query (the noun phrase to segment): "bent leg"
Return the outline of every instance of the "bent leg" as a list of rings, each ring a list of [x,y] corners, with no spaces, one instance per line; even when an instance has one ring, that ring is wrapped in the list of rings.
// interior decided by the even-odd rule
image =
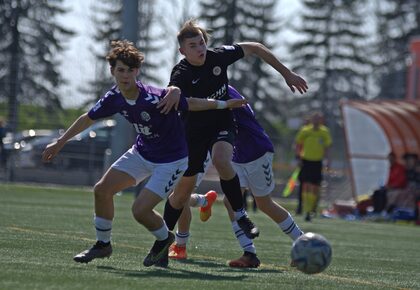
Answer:
[[[113,198],[115,194],[131,186],[135,185],[136,181],[133,177],[126,173],[116,169],[110,168],[98,182],[94,187],[95,205],[95,212],[97,216],[110,220],[112,220],[114,216],[114,209]]]

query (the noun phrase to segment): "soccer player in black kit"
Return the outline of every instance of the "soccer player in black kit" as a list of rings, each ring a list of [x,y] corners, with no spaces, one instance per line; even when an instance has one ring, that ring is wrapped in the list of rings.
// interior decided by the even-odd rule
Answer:
[[[189,155],[188,169],[165,204],[164,218],[169,230],[173,230],[182,211],[195,187],[197,174],[203,171],[203,164],[209,151],[211,152],[212,162],[219,174],[221,187],[233,210],[236,221],[247,237],[253,239],[259,235],[259,230],[251,221],[243,208],[242,196],[239,179],[231,164],[235,131],[233,113],[229,110],[210,110],[205,112],[188,112],[186,118],[187,141],[189,149]],[[183,26],[176,37],[180,46],[179,52],[186,57],[173,67],[169,85],[180,88],[184,96],[221,100],[229,100],[227,67],[243,57],[253,54],[259,57],[279,72],[284,78],[287,84],[293,92],[297,89],[301,94],[307,91],[307,85],[304,79],[292,72],[277,60],[270,50],[260,43],[251,42],[235,44],[212,49],[207,49],[208,33],[193,20],[189,20]]]

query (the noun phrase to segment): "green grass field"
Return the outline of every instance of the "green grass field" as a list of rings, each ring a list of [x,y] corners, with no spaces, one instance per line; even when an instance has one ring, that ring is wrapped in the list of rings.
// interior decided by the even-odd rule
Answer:
[[[0,289],[160,289],[317,289],[420,289],[420,227],[368,222],[350,222],[339,220],[316,219],[311,223],[305,223],[300,216],[296,218],[302,229],[323,234],[332,243],[333,257],[331,265],[325,272],[317,275],[306,275],[289,267],[291,240],[280,231],[278,227],[261,212],[250,213],[260,229],[261,235],[255,242],[262,264],[260,268],[245,270],[228,268],[226,260],[239,257],[242,253],[231,231],[226,212],[221,203],[215,205],[212,218],[206,223],[199,222],[197,211],[193,212],[192,234],[189,246],[189,259],[184,262],[170,261],[169,269],[145,268],[141,262],[155,240],[149,232],[135,222],[131,215],[132,194],[126,194],[115,197],[116,215],[113,226],[113,237],[114,253],[110,259],[96,260],[86,265],[76,264],[72,259],[73,255],[91,246],[95,241],[92,223],[93,211],[93,196],[88,190],[53,187],[38,187],[18,185],[0,185]]]

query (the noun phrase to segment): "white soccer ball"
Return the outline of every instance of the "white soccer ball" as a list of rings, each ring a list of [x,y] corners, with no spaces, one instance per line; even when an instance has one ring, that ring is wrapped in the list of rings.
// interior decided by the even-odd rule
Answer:
[[[291,254],[292,262],[297,268],[299,270],[307,274],[314,274],[319,273],[323,271],[327,268],[331,261],[332,255],[332,250],[330,244],[325,237],[319,234],[308,232],[298,238],[294,242],[292,246]]]

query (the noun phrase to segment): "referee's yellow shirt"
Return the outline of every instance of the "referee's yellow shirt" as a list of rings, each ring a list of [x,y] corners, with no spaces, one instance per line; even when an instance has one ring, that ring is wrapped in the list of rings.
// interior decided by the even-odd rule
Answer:
[[[313,125],[309,124],[301,128],[296,137],[296,143],[302,145],[303,148],[301,154],[301,158],[310,161],[321,161],[324,157],[325,152],[325,148],[329,147],[332,143],[331,135],[327,127],[322,125],[316,130],[314,130]]]

